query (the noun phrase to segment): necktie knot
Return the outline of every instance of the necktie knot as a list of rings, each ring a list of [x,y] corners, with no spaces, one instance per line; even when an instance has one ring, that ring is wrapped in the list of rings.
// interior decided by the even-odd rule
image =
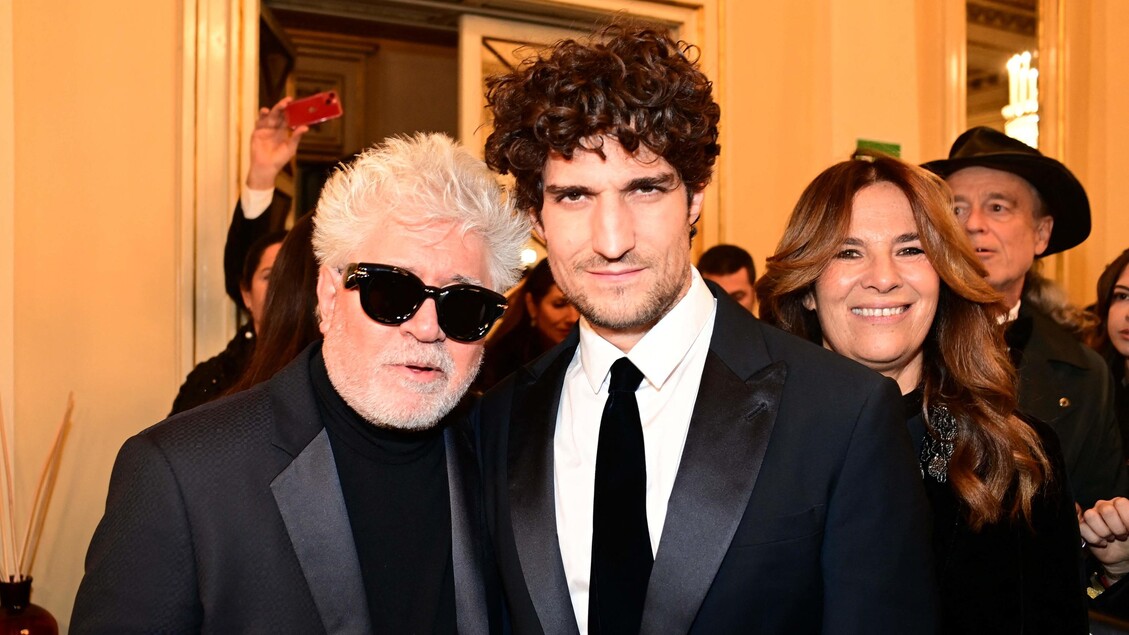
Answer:
[[[612,364],[611,371],[611,375],[609,388],[609,392],[635,392],[638,388],[644,376],[640,370],[626,357],[621,357]]]

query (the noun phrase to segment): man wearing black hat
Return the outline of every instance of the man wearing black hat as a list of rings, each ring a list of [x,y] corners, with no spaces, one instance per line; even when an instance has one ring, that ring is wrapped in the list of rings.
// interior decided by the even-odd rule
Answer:
[[[1030,298],[1032,269],[1036,259],[1074,247],[1088,238],[1091,225],[1088,197],[1080,182],[1063,164],[989,127],[976,127],[962,134],[953,145],[948,159],[925,163],[924,167],[945,178],[954,192],[957,214],[988,274],[988,281],[1001,293],[1010,309],[1007,340],[1019,373],[1019,409],[1049,423],[1060,436],[1075,499],[1086,509],[1096,501],[1126,494],[1129,484],[1121,452],[1122,442],[1115,418],[1111,377],[1101,358],[1043,312]]]

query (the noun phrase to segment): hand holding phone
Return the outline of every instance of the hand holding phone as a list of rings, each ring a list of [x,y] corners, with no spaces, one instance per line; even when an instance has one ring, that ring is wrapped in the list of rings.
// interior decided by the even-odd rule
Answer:
[[[342,116],[343,110],[337,93],[333,91],[326,91],[301,99],[293,101],[287,105],[286,110],[287,125],[292,129],[302,125],[312,125]]]

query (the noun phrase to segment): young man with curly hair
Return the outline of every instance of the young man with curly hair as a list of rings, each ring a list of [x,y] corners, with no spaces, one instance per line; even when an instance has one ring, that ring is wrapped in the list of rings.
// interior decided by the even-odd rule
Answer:
[[[558,347],[521,369],[485,396],[478,412],[485,474],[486,506],[514,633],[921,633],[934,631],[935,607],[924,498],[894,384],[831,353],[764,325],[691,267],[689,247],[717,155],[719,110],[692,47],[646,27],[616,24],[586,42],[566,40],[487,85],[495,128],[486,145],[487,164],[516,178],[516,199],[543,238],[557,283],[583,316],[578,329]]]

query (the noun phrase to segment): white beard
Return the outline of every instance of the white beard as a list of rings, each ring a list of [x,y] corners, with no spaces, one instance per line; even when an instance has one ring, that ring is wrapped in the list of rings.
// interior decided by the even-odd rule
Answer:
[[[370,354],[352,346],[339,327],[333,326],[324,336],[323,355],[331,383],[347,404],[365,419],[378,427],[406,430],[423,430],[435,427],[459,402],[476,376],[482,361],[481,349],[463,377],[457,379],[455,364],[444,342],[422,343],[408,337],[396,339],[397,344]],[[429,383],[393,376],[387,366],[407,364],[439,369],[442,375]]]

